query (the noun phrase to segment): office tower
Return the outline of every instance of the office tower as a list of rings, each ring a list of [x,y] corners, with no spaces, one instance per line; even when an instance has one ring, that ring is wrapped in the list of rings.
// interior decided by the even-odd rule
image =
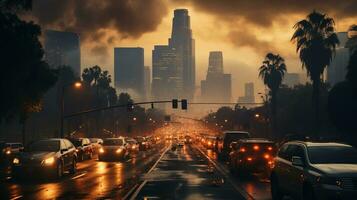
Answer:
[[[252,82],[248,82],[250,83],[245,83],[245,87],[244,85],[245,91],[245,96],[243,96],[239,97],[238,102],[239,103],[245,104],[249,105],[249,103],[255,103],[254,87],[254,83]]]
[[[77,33],[57,31],[53,30],[46,30],[44,36],[44,42],[45,58],[49,65],[54,68],[65,65],[70,66],[76,74],[76,75],[81,76],[80,55],[80,39]]]
[[[183,88],[182,77],[182,69],[181,60],[177,51],[177,50],[166,45],[156,45],[152,53],[152,93],[153,97],[157,100],[177,98],[181,98]]]
[[[209,64],[206,79],[201,81],[201,97],[202,101],[207,102],[231,102],[231,74],[223,74],[223,57],[222,52],[216,51],[214,52],[210,52],[209,57]]]
[[[338,32],[337,35],[340,42],[340,44],[336,47],[336,51],[334,56],[333,57],[331,62],[327,69],[327,82],[332,86],[341,81],[345,80],[345,77],[347,72],[347,68],[346,68],[348,64],[350,55],[350,49],[346,48],[346,44],[348,41],[348,33],[346,32]]]
[[[145,98],[144,81],[144,49],[139,47],[121,47],[119,48],[114,48],[114,72],[115,88],[120,92],[126,92],[130,94],[134,100],[142,100]]]
[[[283,84],[285,85],[292,88],[293,87],[297,85],[301,84],[300,74],[296,73],[287,73],[284,75]]]
[[[144,69],[144,81],[145,97],[148,101],[149,100],[151,95],[151,70],[149,66],[145,66]]]
[[[192,36],[192,31],[190,27],[190,17],[187,9],[176,9],[174,12],[172,31],[171,37],[169,40],[169,47],[176,49],[178,56],[181,61],[180,61],[182,69],[183,93],[184,97],[188,99],[193,99],[194,94],[195,90],[195,42]]]

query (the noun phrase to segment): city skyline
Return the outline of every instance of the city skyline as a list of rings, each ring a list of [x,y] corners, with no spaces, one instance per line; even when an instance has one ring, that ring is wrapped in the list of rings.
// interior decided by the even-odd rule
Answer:
[[[151,66],[151,52],[156,44],[163,44],[167,42],[167,36],[171,34],[172,10],[179,8],[185,8],[190,11],[191,25],[196,43],[196,87],[206,75],[207,57],[207,52],[217,49],[222,50],[225,54],[226,71],[234,76],[233,83],[233,95],[235,99],[243,94],[244,82],[254,81],[257,92],[264,92],[264,86],[256,75],[257,70],[266,53],[270,51],[278,53],[284,57],[288,68],[288,72],[297,73],[303,73],[294,45],[290,40],[293,30],[293,26],[296,21],[305,16],[314,9],[322,11],[335,18],[337,31],[346,31],[350,25],[355,23],[352,17],[357,14],[351,11],[344,11],[345,1],[335,5],[330,2],[322,4],[316,2],[309,4],[305,2],[294,2],[289,5],[285,3],[269,5],[269,10],[279,7],[287,7],[289,12],[283,10],[279,16],[269,15],[263,20],[251,15],[238,5],[245,4],[239,1],[234,2],[227,0],[224,4],[215,5],[213,1],[208,1],[206,6],[202,5],[194,0],[190,0],[185,3],[181,1],[167,1],[156,0],[150,1],[144,6],[135,4],[128,12],[135,13],[140,11],[140,18],[133,19],[138,26],[121,24],[122,16],[116,16],[115,24],[101,23],[95,23],[93,29],[87,26],[85,21],[78,21],[82,26],[73,27],[68,23],[64,23],[66,19],[53,17],[47,21],[43,19],[45,15],[43,2],[34,3],[34,13],[33,19],[45,27],[61,30],[72,30],[78,32],[83,40],[81,48],[83,57],[81,61],[83,68],[98,64],[114,75],[114,63],[112,62],[114,55],[110,49],[116,46],[142,46],[145,50],[145,65]],[[95,12],[111,12],[110,3]],[[233,7],[244,12],[234,12]],[[88,8],[82,8],[85,13]],[[216,5],[217,12],[213,11]],[[125,6],[119,9],[127,9]],[[58,7],[60,12],[62,7]],[[251,3],[247,2],[247,6]]]

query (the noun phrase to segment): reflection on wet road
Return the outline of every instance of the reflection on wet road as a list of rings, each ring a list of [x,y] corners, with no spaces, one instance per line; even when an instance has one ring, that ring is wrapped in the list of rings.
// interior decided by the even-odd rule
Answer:
[[[0,191],[0,199],[116,199],[120,198],[138,181],[138,177],[143,173],[147,171],[150,166],[157,160],[160,153],[164,148],[164,145],[160,145],[146,152],[141,152],[135,157],[122,162],[101,162],[96,159],[83,162],[77,164],[78,170],[74,176],[67,175],[59,181],[52,181],[38,180],[33,177],[28,177],[29,179],[18,181],[10,179],[8,180],[1,180]]]
[[[185,146],[182,148],[178,148],[176,151],[170,150],[165,154],[152,171],[143,177],[144,183],[131,198],[134,199],[153,199],[157,198],[162,199],[241,199],[245,199],[232,185],[224,181],[224,177],[212,167],[210,163],[196,148],[189,146]]]

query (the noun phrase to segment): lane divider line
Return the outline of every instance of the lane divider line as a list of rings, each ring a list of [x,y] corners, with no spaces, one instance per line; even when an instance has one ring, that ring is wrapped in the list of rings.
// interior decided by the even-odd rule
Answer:
[[[84,176],[88,173],[86,172],[84,172],[71,178],[71,180],[74,180]]]
[[[145,175],[147,175],[151,173],[156,167],[166,153],[170,148],[170,146],[168,146],[163,152],[160,156],[159,158],[149,170]],[[137,188],[131,197],[130,200],[132,200],[136,199],[137,196],[141,190],[145,185],[148,181],[146,180],[144,180]],[[124,195],[128,197],[129,196],[130,196],[130,194],[128,195]],[[123,200],[127,199],[125,198],[123,198]]]
[[[203,155],[209,160],[222,175],[224,175],[224,176],[233,187],[242,195],[245,199],[254,200],[254,197],[251,195],[241,187],[236,184],[230,179],[229,174],[227,174],[223,168],[217,163],[213,160],[200,149],[199,147],[195,146],[201,153]]]
[[[15,200],[19,199],[23,197],[24,196],[20,195],[18,196],[17,196],[13,198],[9,199],[11,200]]]

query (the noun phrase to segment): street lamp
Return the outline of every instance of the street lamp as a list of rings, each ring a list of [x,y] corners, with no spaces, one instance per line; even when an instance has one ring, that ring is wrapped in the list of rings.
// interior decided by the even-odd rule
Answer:
[[[64,121],[64,96],[65,88],[70,86],[74,86],[74,88],[78,89],[82,87],[82,83],[78,81],[76,81],[76,82],[68,84],[66,84],[62,85],[60,97],[60,107],[61,105],[60,114],[60,137],[63,138],[64,138],[64,127],[63,129]]]

